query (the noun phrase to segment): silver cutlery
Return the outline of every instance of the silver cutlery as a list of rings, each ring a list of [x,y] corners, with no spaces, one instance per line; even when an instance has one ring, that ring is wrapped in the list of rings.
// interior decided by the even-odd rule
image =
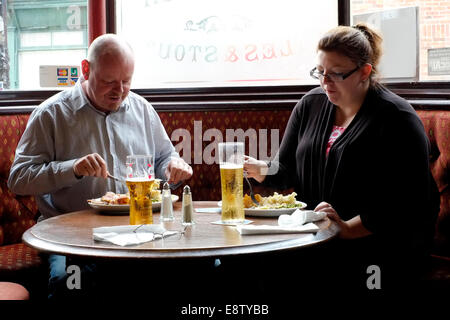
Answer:
[[[109,179],[110,178],[118,182],[125,183],[123,184],[127,183],[122,179],[120,179],[112,175],[108,172],[107,174]]]
[[[247,172],[244,172],[244,177],[249,187],[250,196],[253,202],[256,206],[259,206],[259,202],[257,201],[253,192],[251,184],[247,177]]]

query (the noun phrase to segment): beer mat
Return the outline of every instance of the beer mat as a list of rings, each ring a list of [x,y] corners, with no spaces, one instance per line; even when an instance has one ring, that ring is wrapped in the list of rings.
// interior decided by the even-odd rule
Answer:
[[[211,208],[195,208],[195,211],[199,213],[219,213],[221,212],[221,208],[218,208],[215,207]]]
[[[245,219],[243,222],[238,223],[230,222],[226,222],[219,220],[217,221],[211,222],[211,224],[222,225],[234,226],[250,224],[254,222],[253,221]]]

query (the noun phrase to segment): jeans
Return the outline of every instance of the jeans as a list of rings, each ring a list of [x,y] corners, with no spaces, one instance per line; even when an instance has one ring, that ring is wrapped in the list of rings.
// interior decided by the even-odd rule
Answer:
[[[49,277],[48,288],[49,292],[48,297],[49,300],[58,300],[70,298],[86,298],[93,295],[97,287],[97,283],[98,273],[96,264],[73,260],[69,259],[64,256],[52,254],[48,257],[49,267]],[[81,288],[75,288],[68,283],[70,279],[69,278],[73,273],[68,273],[67,270],[69,265],[74,265],[78,267],[80,272],[79,276],[81,284]]]
[[[67,279],[66,266],[66,257],[64,256],[52,254],[48,257],[49,267],[49,279],[48,286],[49,292],[48,299],[55,299],[61,293],[65,291],[66,283]]]

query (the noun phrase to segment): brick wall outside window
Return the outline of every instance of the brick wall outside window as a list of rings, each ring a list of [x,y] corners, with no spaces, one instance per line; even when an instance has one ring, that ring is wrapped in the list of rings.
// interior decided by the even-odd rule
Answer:
[[[450,0],[351,0],[351,14],[353,15],[391,9],[395,8],[417,6],[419,7],[419,23],[420,45],[420,81],[433,81],[450,80],[450,75],[428,76],[428,49],[437,48],[450,48]]]

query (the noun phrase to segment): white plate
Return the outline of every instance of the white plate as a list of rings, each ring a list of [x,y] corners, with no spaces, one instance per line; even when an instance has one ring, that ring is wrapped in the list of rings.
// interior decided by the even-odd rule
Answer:
[[[101,202],[100,198],[95,199],[87,200],[88,204],[93,208],[98,210],[103,213],[107,213],[113,215],[125,215],[129,214],[129,204],[106,204]],[[159,211],[161,207],[161,202],[155,202],[153,203],[152,204],[152,210],[155,211]],[[172,203],[173,203],[179,200],[179,196],[175,195],[171,195],[172,197]]]
[[[289,214],[293,213],[296,209],[305,209],[307,205],[306,203],[298,201],[296,201],[296,204],[302,205],[301,206],[293,208],[270,209],[253,209],[249,208],[245,209],[244,210],[246,216],[263,217],[277,217],[283,214]],[[219,201],[217,206],[221,207],[222,203],[223,202]]]

